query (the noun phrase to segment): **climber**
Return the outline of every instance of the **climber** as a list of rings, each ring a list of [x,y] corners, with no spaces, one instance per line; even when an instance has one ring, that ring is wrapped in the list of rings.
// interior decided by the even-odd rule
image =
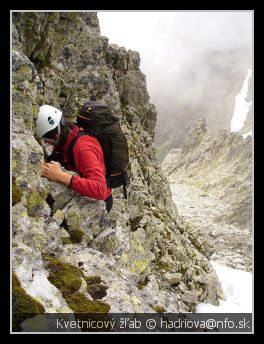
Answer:
[[[36,138],[41,139],[50,144],[54,147],[52,153],[44,164],[42,176],[65,185],[81,195],[100,200],[106,201],[106,210],[110,212],[113,202],[112,193],[112,189],[107,186],[106,179],[106,170],[103,152],[101,146],[96,138],[88,135],[82,135],[74,145],[73,154],[75,167],[70,164],[67,151],[70,144],[82,128],[76,124],[66,120],[60,110],[48,104],[40,106],[35,128]],[[68,171],[77,171],[80,176],[70,174],[62,170],[57,161]]]

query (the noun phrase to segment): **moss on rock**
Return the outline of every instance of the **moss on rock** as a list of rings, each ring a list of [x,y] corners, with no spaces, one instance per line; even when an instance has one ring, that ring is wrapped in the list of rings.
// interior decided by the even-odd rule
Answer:
[[[60,14],[60,18],[65,19],[70,21],[74,21],[75,20],[79,17],[79,13],[77,12],[61,12]]]
[[[18,188],[16,184],[16,180],[14,176],[12,178],[12,206],[20,202],[20,201],[22,197],[22,193],[19,188]]]
[[[79,243],[81,242],[84,235],[84,232],[81,230],[76,229],[76,230],[69,231],[70,237],[71,242],[74,243]]]
[[[43,209],[44,205],[44,200],[43,198],[38,191],[32,191],[29,196],[27,200],[27,207],[29,215],[34,216],[40,211]]]
[[[32,69],[27,65],[21,65],[16,71],[17,77],[19,74],[22,78],[23,75],[24,80],[31,80],[32,78]]]
[[[150,304],[150,306],[154,311],[158,313],[162,313],[166,312],[166,310],[163,306],[155,305]]]
[[[72,296],[67,299],[67,302],[71,309],[76,313],[108,313],[110,309],[110,305],[101,301],[88,300],[83,294],[79,293],[74,293]]]
[[[90,292],[103,297],[102,294],[103,293],[102,288],[106,286],[99,285],[97,281],[101,282],[101,279],[96,276],[92,278],[84,277],[83,272],[78,268],[68,263],[64,263],[60,261],[54,257],[47,255],[42,255],[45,264],[45,268],[49,271],[49,275],[48,279],[53,285],[59,289],[66,301],[70,308],[78,315],[78,313],[108,313],[110,309],[110,306],[104,302],[91,300],[87,299],[87,297],[79,291],[81,287],[82,283],[82,278],[83,276],[88,283],[87,287],[90,286]],[[100,291],[97,290],[98,286],[100,286]],[[95,282],[97,283],[95,287]]]
[[[86,276],[84,277],[87,284],[88,285],[96,284],[97,283],[101,283],[102,281],[100,276]]]
[[[16,169],[17,165],[17,161],[13,159],[12,162],[12,170],[14,171]]]
[[[12,327],[13,331],[21,331],[20,324],[26,319],[31,317],[37,313],[45,313],[44,307],[37,301],[25,292],[25,291],[21,286],[17,277],[14,272],[12,275]]]
[[[105,285],[100,283],[102,282],[100,276],[86,276],[85,278],[87,285],[87,292],[91,295],[93,299],[101,299],[107,295],[106,290],[109,288]]]
[[[167,272],[170,272],[172,268],[173,267],[171,267],[167,264],[160,261],[157,263],[157,267],[158,266],[160,270]]]
[[[61,237],[61,240],[63,245],[72,244],[72,240],[71,242],[70,238],[66,237]]]
[[[171,240],[171,235],[170,230],[169,232],[166,228],[162,234],[163,238],[166,240]]]
[[[102,284],[93,284],[88,286],[87,287],[87,292],[90,294],[93,299],[101,299],[107,295],[106,289],[107,291],[108,287]]]
[[[90,321],[92,317],[92,319],[96,321],[100,320],[104,320],[108,313],[110,309],[110,305],[104,302],[100,301],[90,300],[84,295],[80,293],[76,293],[66,300],[69,306],[74,312],[75,318],[81,321]],[[82,332],[92,332],[96,331],[103,332],[107,332],[110,330],[108,326],[104,326],[99,329],[88,329],[82,328]]]
[[[80,289],[82,282],[81,277],[83,277],[82,271],[78,268],[68,263],[64,263],[53,257],[47,255],[43,255],[43,259],[45,263],[45,268],[49,271],[49,275],[48,279],[53,285],[59,289],[65,299],[69,297]]]
[[[66,221],[65,217],[62,223],[61,222],[61,227],[65,228],[65,230],[69,233],[71,242],[74,243],[79,243],[81,242],[84,235],[84,232],[80,229],[78,229],[79,223],[80,222],[76,221],[77,217],[79,219],[78,215],[75,216],[74,224],[74,226],[72,222],[73,220],[72,216],[70,219],[71,221],[70,225],[68,222],[70,221]]]

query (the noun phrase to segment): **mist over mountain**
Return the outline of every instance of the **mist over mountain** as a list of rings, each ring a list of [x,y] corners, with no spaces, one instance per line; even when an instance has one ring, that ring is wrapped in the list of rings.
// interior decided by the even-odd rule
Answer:
[[[172,73],[168,71],[164,82],[164,86],[152,92],[158,114],[155,132],[155,141],[158,151],[159,159],[162,160],[171,148],[180,147],[185,136],[194,123],[202,116],[206,119],[208,130],[215,133],[218,129],[226,129],[230,132],[231,122],[235,107],[235,99],[240,90],[252,64],[250,51],[246,49],[230,49],[228,50],[207,50],[194,53],[187,58],[180,71]],[[249,82],[249,89],[247,97],[248,101],[252,99],[252,80],[250,77]],[[243,133],[250,130],[251,124],[252,113],[249,113],[247,121],[247,127]]]

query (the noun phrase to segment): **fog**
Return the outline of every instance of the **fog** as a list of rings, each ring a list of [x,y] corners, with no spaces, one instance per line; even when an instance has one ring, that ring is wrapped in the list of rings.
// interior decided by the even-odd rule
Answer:
[[[109,38],[109,42],[140,52],[141,62],[140,68],[146,77],[149,94],[158,111],[158,117],[156,129],[156,142],[163,145],[164,137],[176,135],[181,141],[181,131],[186,133],[191,119],[200,115],[206,118],[209,126],[213,129],[222,127],[229,128],[235,104],[235,97],[240,90],[249,68],[252,68],[252,41],[253,11],[218,11],[198,12],[190,11],[146,12],[140,11],[112,12],[98,12],[101,34]],[[174,140],[174,146],[180,144]],[[168,123],[168,128],[164,123]]]
[[[98,16],[102,35],[106,35],[110,40],[110,42],[125,46],[128,49],[134,49],[139,51],[144,57],[153,53],[158,61],[160,57],[175,56],[196,49],[250,47],[252,40],[252,12],[248,11],[224,12],[225,11],[211,12],[171,12],[149,12],[137,11],[120,12],[98,12]]]
[[[169,73],[180,71],[186,59],[190,59],[194,52],[212,49],[232,49],[243,48],[251,51],[252,39],[252,12],[219,12],[155,12],[135,12],[119,12],[98,12],[98,16],[101,30],[101,34],[107,36],[110,42],[117,44],[126,48],[139,51],[141,58],[141,69],[146,75],[150,93],[155,86],[159,79],[164,79],[164,75],[159,73],[165,70]]]

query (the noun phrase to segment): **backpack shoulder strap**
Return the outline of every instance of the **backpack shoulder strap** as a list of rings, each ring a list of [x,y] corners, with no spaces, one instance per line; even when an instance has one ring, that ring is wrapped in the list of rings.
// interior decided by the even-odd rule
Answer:
[[[75,164],[74,160],[73,149],[75,144],[80,137],[84,135],[88,135],[89,134],[83,131],[79,131],[72,141],[71,142],[68,148],[67,152],[68,160],[68,164],[75,168]]]

